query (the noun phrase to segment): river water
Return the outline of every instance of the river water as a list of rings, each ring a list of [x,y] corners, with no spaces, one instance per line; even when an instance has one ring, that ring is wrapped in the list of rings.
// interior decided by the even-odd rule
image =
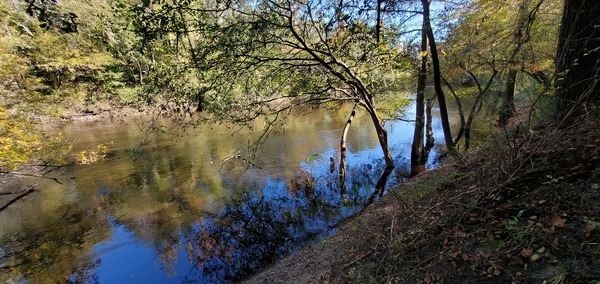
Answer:
[[[142,145],[145,135],[139,122],[111,122],[79,123],[67,126],[63,131],[66,138],[73,142],[75,151],[90,149],[101,143],[109,148],[106,160],[94,164],[65,167],[55,174],[60,183],[50,180],[22,177],[20,185],[35,185],[37,190],[0,213],[0,281],[30,283],[178,283],[183,282],[214,283],[238,280],[309,242],[331,234],[336,224],[361,210],[373,194],[375,185],[384,168],[382,154],[369,118],[359,113],[353,123],[348,136],[348,161],[347,196],[341,197],[337,180],[340,134],[351,108],[344,108],[338,111],[319,110],[288,118],[281,130],[272,133],[258,152],[243,152],[253,134],[222,125],[201,126],[186,133],[153,135]],[[408,173],[413,124],[399,120],[391,120],[386,122],[391,150],[398,165],[388,180],[388,187],[402,181]],[[437,143],[443,141],[440,124],[436,121],[434,128]],[[434,161],[439,152],[436,146],[429,161]],[[406,117],[413,118],[414,109],[408,109]],[[0,206],[9,200],[0,196]],[[2,192],[13,190],[5,184]],[[260,122],[255,130],[260,133]]]

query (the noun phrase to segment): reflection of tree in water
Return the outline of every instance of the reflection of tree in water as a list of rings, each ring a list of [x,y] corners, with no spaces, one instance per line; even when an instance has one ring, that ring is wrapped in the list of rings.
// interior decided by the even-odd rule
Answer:
[[[86,262],[82,265],[75,271],[73,273],[69,278],[65,280],[68,283],[100,283],[98,277],[95,273],[95,271],[100,264],[100,260],[98,258],[97,260],[91,261]],[[53,282],[56,283],[58,282]]]
[[[300,220],[292,215],[292,211],[281,207],[279,203],[266,201],[265,196],[260,197],[250,194],[243,194],[243,196],[229,204],[222,214],[216,215],[206,219],[200,224],[199,232],[190,253],[195,257],[194,261],[201,273],[215,281],[232,280],[239,280],[253,271],[281,256],[286,250],[286,245],[294,239],[292,227],[297,227]],[[186,278],[190,280],[197,278],[193,273]]]
[[[177,262],[181,261],[182,251],[186,251],[191,263],[196,264],[185,279],[203,282],[221,282],[227,280],[239,280],[294,249],[301,243],[325,234],[342,220],[356,213],[368,202],[374,191],[374,187],[385,167],[381,161],[352,166],[348,175],[349,189],[343,199],[340,195],[336,171],[330,172],[329,162],[326,158],[322,163],[305,164],[295,174],[279,180],[267,180],[266,186],[245,186],[246,193],[235,199],[217,214],[202,213],[208,194],[219,196],[214,193],[220,183],[200,182],[191,177],[190,172],[203,171],[167,155],[165,160],[133,164],[135,170],[130,175],[137,178],[117,180],[108,186],[98,188],[79,180],[81,188],[91,188],[90,200],[98,202],[94,207],[67,205],[55,208],[54,218],[45,218],[42,230],[21,231],[22,240],[2,242],[10,244],[10,248],[0,247],[0,282],[12,279],[26,279],[33,282],[65,282],[88,283],[98,282],[94,271],[99,264],[92,255],[82,259],[81,255],[88,255],[94,245],[107,237],[110,226],[105,216],[119,216],[109,221],[121,225],[155,250],[164,271],[171,276],[185,276],[186,271],[176,271]],[[400,178],[401,170],[395,170],[389,184]],[[187,171],[174,173],[173,169],[183,169]]]
[[[409,168],[410,164],[409,160],[398,155],[394,160],[397,167],[389,170],[382,161],[374,161],[371,163],[367,163],[352,167],[349,169],[351,178],[350,180],[351,184],[350,190],[355,198],[354,202],[366,205],[374,201],[376,197],[381,197],[388,188],[403,182],[409,177]]]
[[[95,210],[86,210],[65,205],[58,208],[50,214],[46,214],[43,230],[26,227],[17,235],[13,235],[11,240],[0,240],[0,243],[7,244],[0,247],[0,282],[7,283],[21,279],[26,279],[32,283],[93,283],[98,282],[94,270],[100,263],[87,256],[82,259],[81,255],[87,255],[94,245],[108,236],[108,225],[104,219],[97,218]]]
[[[352,185],[344,198],[339,193],[337,182],[337,173],[330,173],[316,177],[307,169],[300,170],[289,181],[269,181],[264,189],[260,190],[255,188],[229,203],[222,213],[211,215],[200,224],[194,241],[188,252],[193,259],[197,270],[191,270],[184,280],[192,282],[196,279],[209,279],[213,281],[234,281],[242,279],[293,250],[302,242],[308,241],[327,233],[342,220],[356,213],[373,198],[375,184],[384,172],[385,164],[371,163],[353,167],[349,179]],[[407,165],[392,173],[393,179],[389,184],[394,184],[408,174],[408,161],[401,161],[400,165]]]

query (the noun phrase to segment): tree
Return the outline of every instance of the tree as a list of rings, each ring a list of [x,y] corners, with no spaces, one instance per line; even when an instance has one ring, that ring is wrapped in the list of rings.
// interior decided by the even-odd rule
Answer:
[[[411,169],[410,176],[414,176],[425,170],[425,165],[427,157],[423,139],[425,135],[424,131],[425,127],[425,91],[427,75],[427,58],[428,60],[427,51],[427,34],[425,31],[425,14],[423,14],[423,22],[421,36],[421,41],[419,57],[420,57],[420,65],[418,69],[416,99],[416,104],[415,125],[411,150]]]
[[[390,74],[403,59],[405,55],[402,48],[395,41],[391,24],[385,26],[377,25],[374,32],[371,19],[377,18],[376,23],[385,23],[380,2],[375,9],[360,1],[337,2],[333,1],[290,1],[262,0],[251,4],[241,1],[233,3],[208,5],[198,2],[149,5],[143,11],[142,17],[149,20],[144,31],[145,35],[152,35],[155,39],[168,38],[164,43],[177,50],[182,64],[200,74],[199,84],[206,86],[203,90],[204,110],[219,120],[246,123],[260,116],[276,116],[298,106],[309,107],[354,102],[367,112],[374,126],[387,168],[393,168],[394,164],[388,144],[387,132],[375,102],[397,78],[384,79],[383,74]]]
[[[348,119],[343,128],[342,135],[340,142],[340,159],[339,178],[339,182],[341,189],[341,194],[343,195],[345,194],[346,168],[346,162],[347,152],[346,143],[347,135],[349,128],[356,113],[357,104],[355,104]]]
[[[550,87],[554,70],[553,65],[556,46],[555,36],[559,21],[560,1],[553,0],[535,1],[500,1],[478,0],[457,8],[450,16],[449,33],[442,50],[442,59],[444,76],[443,81],[455,100],[458,110],[461,125],[454,140],[456,146],[464,138],[465,150],[469,148],[472,130],[486,123],[504,125],[513,114],[515,99],[521,99],[528,94],[535,94],[531,99],[532,103],[544,95]],[[485,117],[476,118],[485,103],[489,105],[491,113],[497,112],[499,116],[498,120]],[[497,100],[501,100],[500,111],[494,110]],[[519,73],[525,76],[518,77]]]
[[[590,104],[598,101],[600,90],[600,22],[600,2],[585,0],[565,0],[556,58],[556,72],[557,76],[555,82],[557,99],[556,110],[557,119],[572,121],[580,115],[584,114],[589,110]]]
[[[527,0],[519,3],[517,15],[517,22],[516,27],[513,33],[513,39],[511,42],[512,49],[508,58],[507,65],[506,85],[503,95],[503,103],[499,113],[499,125],[502,127],[506,125],[508,121],[515,113],[515,105],[514,105],[516,81],[520,65],[517,56],[521,51],[523,45],[530,41],[531,30],[537,14],[544,0],[540,0],[533,8],[529,9]]]
[[[442,124],[446,146],[451,152],[454,151],[454,144],[451,133],[448,114],[445,97],[442,87],[441,76],[441,71],[436,41],[431,24],[429,0],[421,0],[423,8],[424,27],[424,31],[427,35],[429,42],[429,44],[432,61],[434,87],[436,94],[440,111],[440,117]]]

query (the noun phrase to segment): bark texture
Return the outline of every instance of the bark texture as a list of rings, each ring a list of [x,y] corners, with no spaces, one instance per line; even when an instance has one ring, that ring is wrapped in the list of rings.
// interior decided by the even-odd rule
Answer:
[[[565,0],[562,22],[559,34],[559,40],[557,49],[556,74],[557,109],[556,114],[558,119],[570,120],[586,112],[590,103],[597,103],[599,98],[600,86],[599,82],[600,38],[600,1],[594,0]]]

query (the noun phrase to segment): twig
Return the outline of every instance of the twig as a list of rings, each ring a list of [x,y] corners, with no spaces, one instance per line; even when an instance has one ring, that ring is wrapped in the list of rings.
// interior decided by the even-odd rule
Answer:
[[[373,254],[374,252],[375,251],[371,251],[366,254],[362,255],[349,263],[344,265],[343,268],[344,269],[345,269],[351,266],[365,258]]]
[[[14,172],[12,172],[8,173],[13,175],[20,176],[31,177],[38,178],[47,179],[55,181],[57,183],[62,185],[63,183],[58,180],[57,178],[42,176],[31,174],[22,173]]]
[[[392,191],[390,191],[395,198],[414,214],[417,218],[421,219],[424,217],[420,215],[412,208],[412,207],[403,200],[402,199],[396,192]]]
[[[32,186],[24,190],[24,192],[20,194],[11,200],[3,206],[0,208],[0,212],[1,212],[17,201],[34,192],[35,190],[36,189]]]

